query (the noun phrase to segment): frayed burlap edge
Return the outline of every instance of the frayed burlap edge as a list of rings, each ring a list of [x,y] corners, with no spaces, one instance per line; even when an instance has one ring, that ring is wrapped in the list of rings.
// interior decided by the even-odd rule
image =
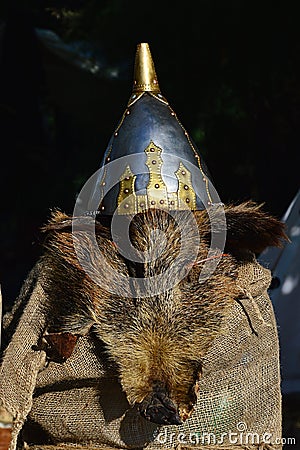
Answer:
[[[45,364],[46,356],[45,352],[32,350],[32,342],[29,336],[27,323],[20,323],[18,330],[18,346],[14,340],[10,343],[5,351],[0,369],[0,405],[13,419],[13,423],[11,441],[9,449],[15,450],[19,433],[23,426],[27,416],[32,407],[33,401],[32,397],[36,384],[36,379],[39,371]],[[28,314],[29,321],[36,327],[31,329],[32,334],[36,339],[36,344],[43,331],[43,328],[46,321],[44,306],[44,292],[39,283],[34,288],[33,295],[40,300],[37,304],[28,303],[24,311]],[[27,368],[26,373],[26,377],[18,378],[19,383],[12,383],[15,377],[15,374],[22,373],[23,365]],[[26,351],[23,352],[24,347]]]

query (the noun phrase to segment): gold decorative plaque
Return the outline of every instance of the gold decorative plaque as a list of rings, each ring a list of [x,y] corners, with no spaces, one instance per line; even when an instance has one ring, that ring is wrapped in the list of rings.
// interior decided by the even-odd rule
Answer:
[[[176,192],[168,192],[167,187],[163,179],[162,172],[163,160],[161,156],[162,150],[152,140],[145,150],[147,157],[146,162],[149,172],[149,181],[146,190],[146,194],[142,194],[136,193],[135,186],[136,175],[134,175],[129,166],[127,166],[120,182],[120,188],[118,198],[118,213],[122,215],[143,212],[149,208],[172,210],[196,209],[196,195],[192,185],[191,174],[181,161],[175,175],[178,181],[178,188]]]

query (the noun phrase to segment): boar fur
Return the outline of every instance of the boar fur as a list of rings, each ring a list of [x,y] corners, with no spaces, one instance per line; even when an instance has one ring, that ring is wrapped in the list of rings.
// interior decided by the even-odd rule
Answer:
[[[262,211],[262,207],[251,202],[225,207],[227,226],[227,238],[225,250],[212,276],[203,283],[199,283],[199,274],[210,245],[210,220],[205,210],[194,212],[200,236],[200,245],[196,263],[189,264],[189,255],[195,243],[193,232],[181,236],[175,219],[165,212],[154,210],[135,216],[130,226],[130,238],[135,248],[161,255],[146,263],[132,263],[120,254],[117,243],[112,241],[108,228],[98,221],[93,225],[93,219],[86,217],[70,217],[58,211],[54,211],[48,224],[44,227],[46,252],[42,258],[44,270],[44,290],[57,300],[51,307],[51,319],[47,333],[70,333],[74,335],[93,333],[104,343],[107,355],[115,366],[118,378],[130,404],[138,404],[142,415],[151,421],[164,424],[180,423],[191,416],[196,399],[197,385],[202,369],[202,359],[210,347],[215,337],[222,332],[222,325],[231,306],[241,295],[241,290],[236,281],[238,267],[268,246],[280,246],[285,236],[283,223]],[[179,283],[159,294],[140,297],[138,287],[132,286],[132,297],[124,297],[110,293],[110,285],[122,287],[122,276],[148,277],[159,274],[172,265],[173,258],[181,253],[182,262],[179,269],[185,271]],[[73,239],[80,244],[82,255],[88,262],[90,270],[89,276],[81,266],[74,251]],[[163,231],[164,237],[160,234],[150,240],[151,232],[157,229]],[[93,244],[91,227],[95,226],[97,249]],[[112,269],[108,274],[103,262],[103,255]],[[77,231],[72,236],[72,223],[76,223]],[[216,232],[224,232],[222,222]],[[217,212],[214,219],[218,222]]]

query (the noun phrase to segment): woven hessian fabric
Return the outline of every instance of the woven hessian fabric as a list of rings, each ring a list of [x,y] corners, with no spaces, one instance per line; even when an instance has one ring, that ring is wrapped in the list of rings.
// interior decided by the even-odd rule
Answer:
[[[15,418],[11,448],[29,448],[33,450],[108,449],[191,449],[279,449],[281,434],[281,404],[278,339],[273,309],[267,291],[271,279],[270,272],[256,263],[248,263],[240,267],[238,282],[245,295],[234,304],[224,324],[223,331],[216,339],[204,359],[203,373],[196,407],[190,419],[180,426],[160,426],[143,419],[135,409],[130,408],[115,375],[102,360],[99,344],[92,335],[80,337],[71,357],[63,364],[52,362],[46,364],[45,352],[34,349],[47,326],[47,298],[38,280],[20,315],[20,305],[17,313],[8,315],[5,322],[7,326],[14,327],[15,331],[3,357],[1,368],[0,403]],[[238,442],[233,442],[230,433],[237,433]]]

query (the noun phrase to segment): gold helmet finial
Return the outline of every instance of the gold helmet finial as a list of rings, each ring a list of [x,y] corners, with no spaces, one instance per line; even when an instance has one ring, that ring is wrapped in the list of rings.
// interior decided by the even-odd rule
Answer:
[[[148,43],[140,43],[137,47],[136,57],[135,57],[134,80],[133,93],[138,94],[144,92],[160,93],[160,91],[158,83],[154,65]]]

